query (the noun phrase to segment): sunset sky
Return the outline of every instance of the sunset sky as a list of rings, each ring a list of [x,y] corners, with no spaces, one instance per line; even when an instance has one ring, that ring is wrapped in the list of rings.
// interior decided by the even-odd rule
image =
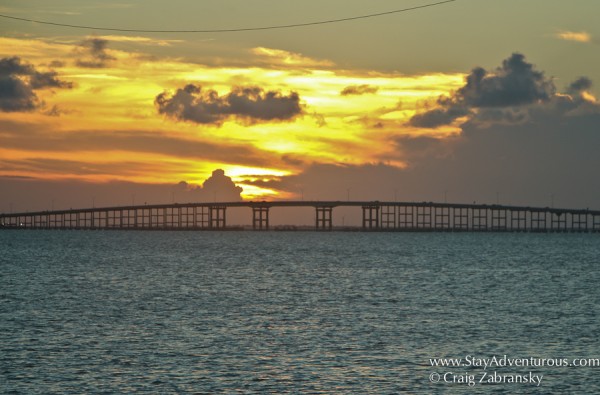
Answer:
[[[121,204],[134,200],[159,203],[167,201],[232,200],[240,195],[245,199],[432,200],[547,205],[600,208],[600,189],[597,172],[600,167],[600,24],[600,1],[485,1],[459,0],[436,6],[361,20],[286,29],[221,33],[140,33],[68,28],[0,18],[0,211],[30,210],[67,207]],[[0,1],[0,14],[55,23],[140,30],[214,30],[294,24],[358,16],[430,4],[436,1],[344,0],[289,2],[270,0],[242,1],[72,0],[40,1]]]

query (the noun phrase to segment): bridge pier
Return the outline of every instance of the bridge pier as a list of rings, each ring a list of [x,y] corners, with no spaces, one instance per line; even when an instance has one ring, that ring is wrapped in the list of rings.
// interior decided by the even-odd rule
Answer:
[[[226,227],[226,206],[216,206],[212,205],[214,206],[210,206],[209,217],[210,215],[210,223],[209,227],[212,229],[222,229]]]
[[[195,213],[196,219],[196,226],[197,226],[201,228],[209,228],[210,226],[210,213],[208,208],[206,207],[198,207]]]
[[[469,230],[468,212],[468,208],[462,207],[453,208],[453,230]]]
[[[566,214],[558,213],[555,212],[551,214],[551,230],[554,232],[562,232],[566,231],[567,227],[567,222],[566,218],[567,216]]]
[[[492,230],[499,231],[506,231],[508,226],[507,213],[506,209],[492,208]]]
[[[362,226],[363,230],[370,230],[379,229],[379,219],[380,205],[372,205],[362,206],[363,215],[362,216]]]
[[[398,216],[398,227],[404,229],[410,229],[414,228],[414,206],[400,206]]]
[[[600,215],[598,214],[593,214],[592,217],[592,231],[595,232],[599,232],[600,230]]]
[[[432,230],[432,207],[429,205],[425,206],[416,206],[417,211],[416,220],[417,218],[416,227],[419,229],[425,229]]]
[[[530,230],[538,232],[546,232],[547,228],[546,211],[530,211]]]
[[[487,208],[472,208],[472,225],[471,229],[475,231],[487,231],[487,225],[488,213]]]
[[[382,205],[381,208],[381,227],[384,229],[397,229],[397,206]]]
[[[571,218],[571,227],[572,231],[577,232],[587,232],[588,228],[588,223],[587,214],[583,213],[572,213]]]
[[[269,230],[269,207],[259,206],[261,207],[252,207],[253,215],[253,230]]]
[[[450,229],[450,211],[449,207],[445,207],[435,206],[434,209],[434,213],[435,221],[434,223],[435,229],[443,229],[447,230]]]
[[[323,230],[332,231],[332,213],[333,207],[327,206],[316,206],[316,230]]]
[[[514,231],[523,231],[527,230],[527,221],[526,219],[527,215],[527,211],[521,210],[517,210],[515,211],[511,211],[511,217],[510,215],[511,221],[511,230]]]

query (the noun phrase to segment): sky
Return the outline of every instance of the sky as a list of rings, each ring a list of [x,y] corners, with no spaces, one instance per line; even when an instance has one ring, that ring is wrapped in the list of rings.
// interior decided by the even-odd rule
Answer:
[[[457,0],[435,6],[372,18],[296,28],[222,33],[142,33],[68,28],[0,18],[0,212],[10,212],[149,203],[249,200],[349,200],[474,202],[600,209],[599,156],[600,142],[600,24],[600,1],[514,1]],[[217,30],[305,23],[378,13],[436,3],[419,0],[328,0],[297,2],[274,1],[107,0],[5,1],[0,1],[1,15],[73,25],[142,30]]]

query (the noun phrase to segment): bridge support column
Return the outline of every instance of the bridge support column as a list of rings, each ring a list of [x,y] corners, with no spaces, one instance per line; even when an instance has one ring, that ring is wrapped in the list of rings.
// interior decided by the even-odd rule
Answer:
[[[450,230],[450,207],[446,206],[435,206],[434,209],[434,225],[435,229],[443,229]]]
[[[333,208],[325,206],[321,207],[317,206],[319,207],[315,207],[316,211],[316,230],[325,230],[332,231],[332,212]]]
[[[209,217],[210,215],[210,229],[221,229],[226,227],[226,206],[210,206]]]
[[[414,226],[414,206],[400,206],[398,216],[398,227],[405,229],[412,229]]]
[[[553,212],[551,215],[551,230],[554,232],[562,232],[566,231],[567,227],[567,215],[560,212]]]
[[[381,227],[385,229],[397,229],[398,224],[397,219],[397,206],[386,205],[381,207]]]
[[[364,230],[368,230],[379,229],[379,217],[380,205],[369,205],[361,207],[363,211],[362,220],[362,226]]]
[[[469,214],[468,216],[469,209],[466,207],[456,207],[452,209],[453,213],[453,230],[469,230]]]
[[[600,214],[594,214],[592,217],[592,231],[595,232],[599,232],[600,230]]]
[[[269,230],[269,207],[252,207],[253,215],[253,230]]]
[[[527,211],[523,210],[511,210],[511,230],[514,231],[526,231],[527,229]]]
[[[547,226],[546,211],[530,211],[530,230],[536,232],[547,232]]]
[[[488,217],[488,208],[472,208],[472,224],[471,229],[475,231],[487,231],[488,229],[487,221]]]
[[[587,232],[588,228],[588,218],[586,213],[573,213],[571,216],[571,230],[575,232]]]
[[[433,229],[432,218],[432,206],[428,204],[424,205],[420,205],[416,206],[416,227],[420,229],[425,229],[429,230]]]
[[[507,210],[505,209],[492,208],[491,213],[492,211],[492,230],[499,231],[506,231],[508,226],[507,215]]]

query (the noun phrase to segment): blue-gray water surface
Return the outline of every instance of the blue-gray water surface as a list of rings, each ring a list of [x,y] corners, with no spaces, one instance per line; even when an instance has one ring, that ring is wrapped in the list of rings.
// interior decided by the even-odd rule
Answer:
[[[556,359],[600,358],[598,306],[600,302],[600,235],[592,234],[352,233],[268,232],[1,231],[0,240],[0,392],[10,394],[67,393],[334,394],[457,393],[600,393],[600,367],[557,366]],[[547,358],[543,366],[477,366],[431,367],[430,358],[494,358]],[[543,375],[541,383],[487,382],[492,372],[509,377]],[[469,387],[464,381],[471,374],[477,383]]]

